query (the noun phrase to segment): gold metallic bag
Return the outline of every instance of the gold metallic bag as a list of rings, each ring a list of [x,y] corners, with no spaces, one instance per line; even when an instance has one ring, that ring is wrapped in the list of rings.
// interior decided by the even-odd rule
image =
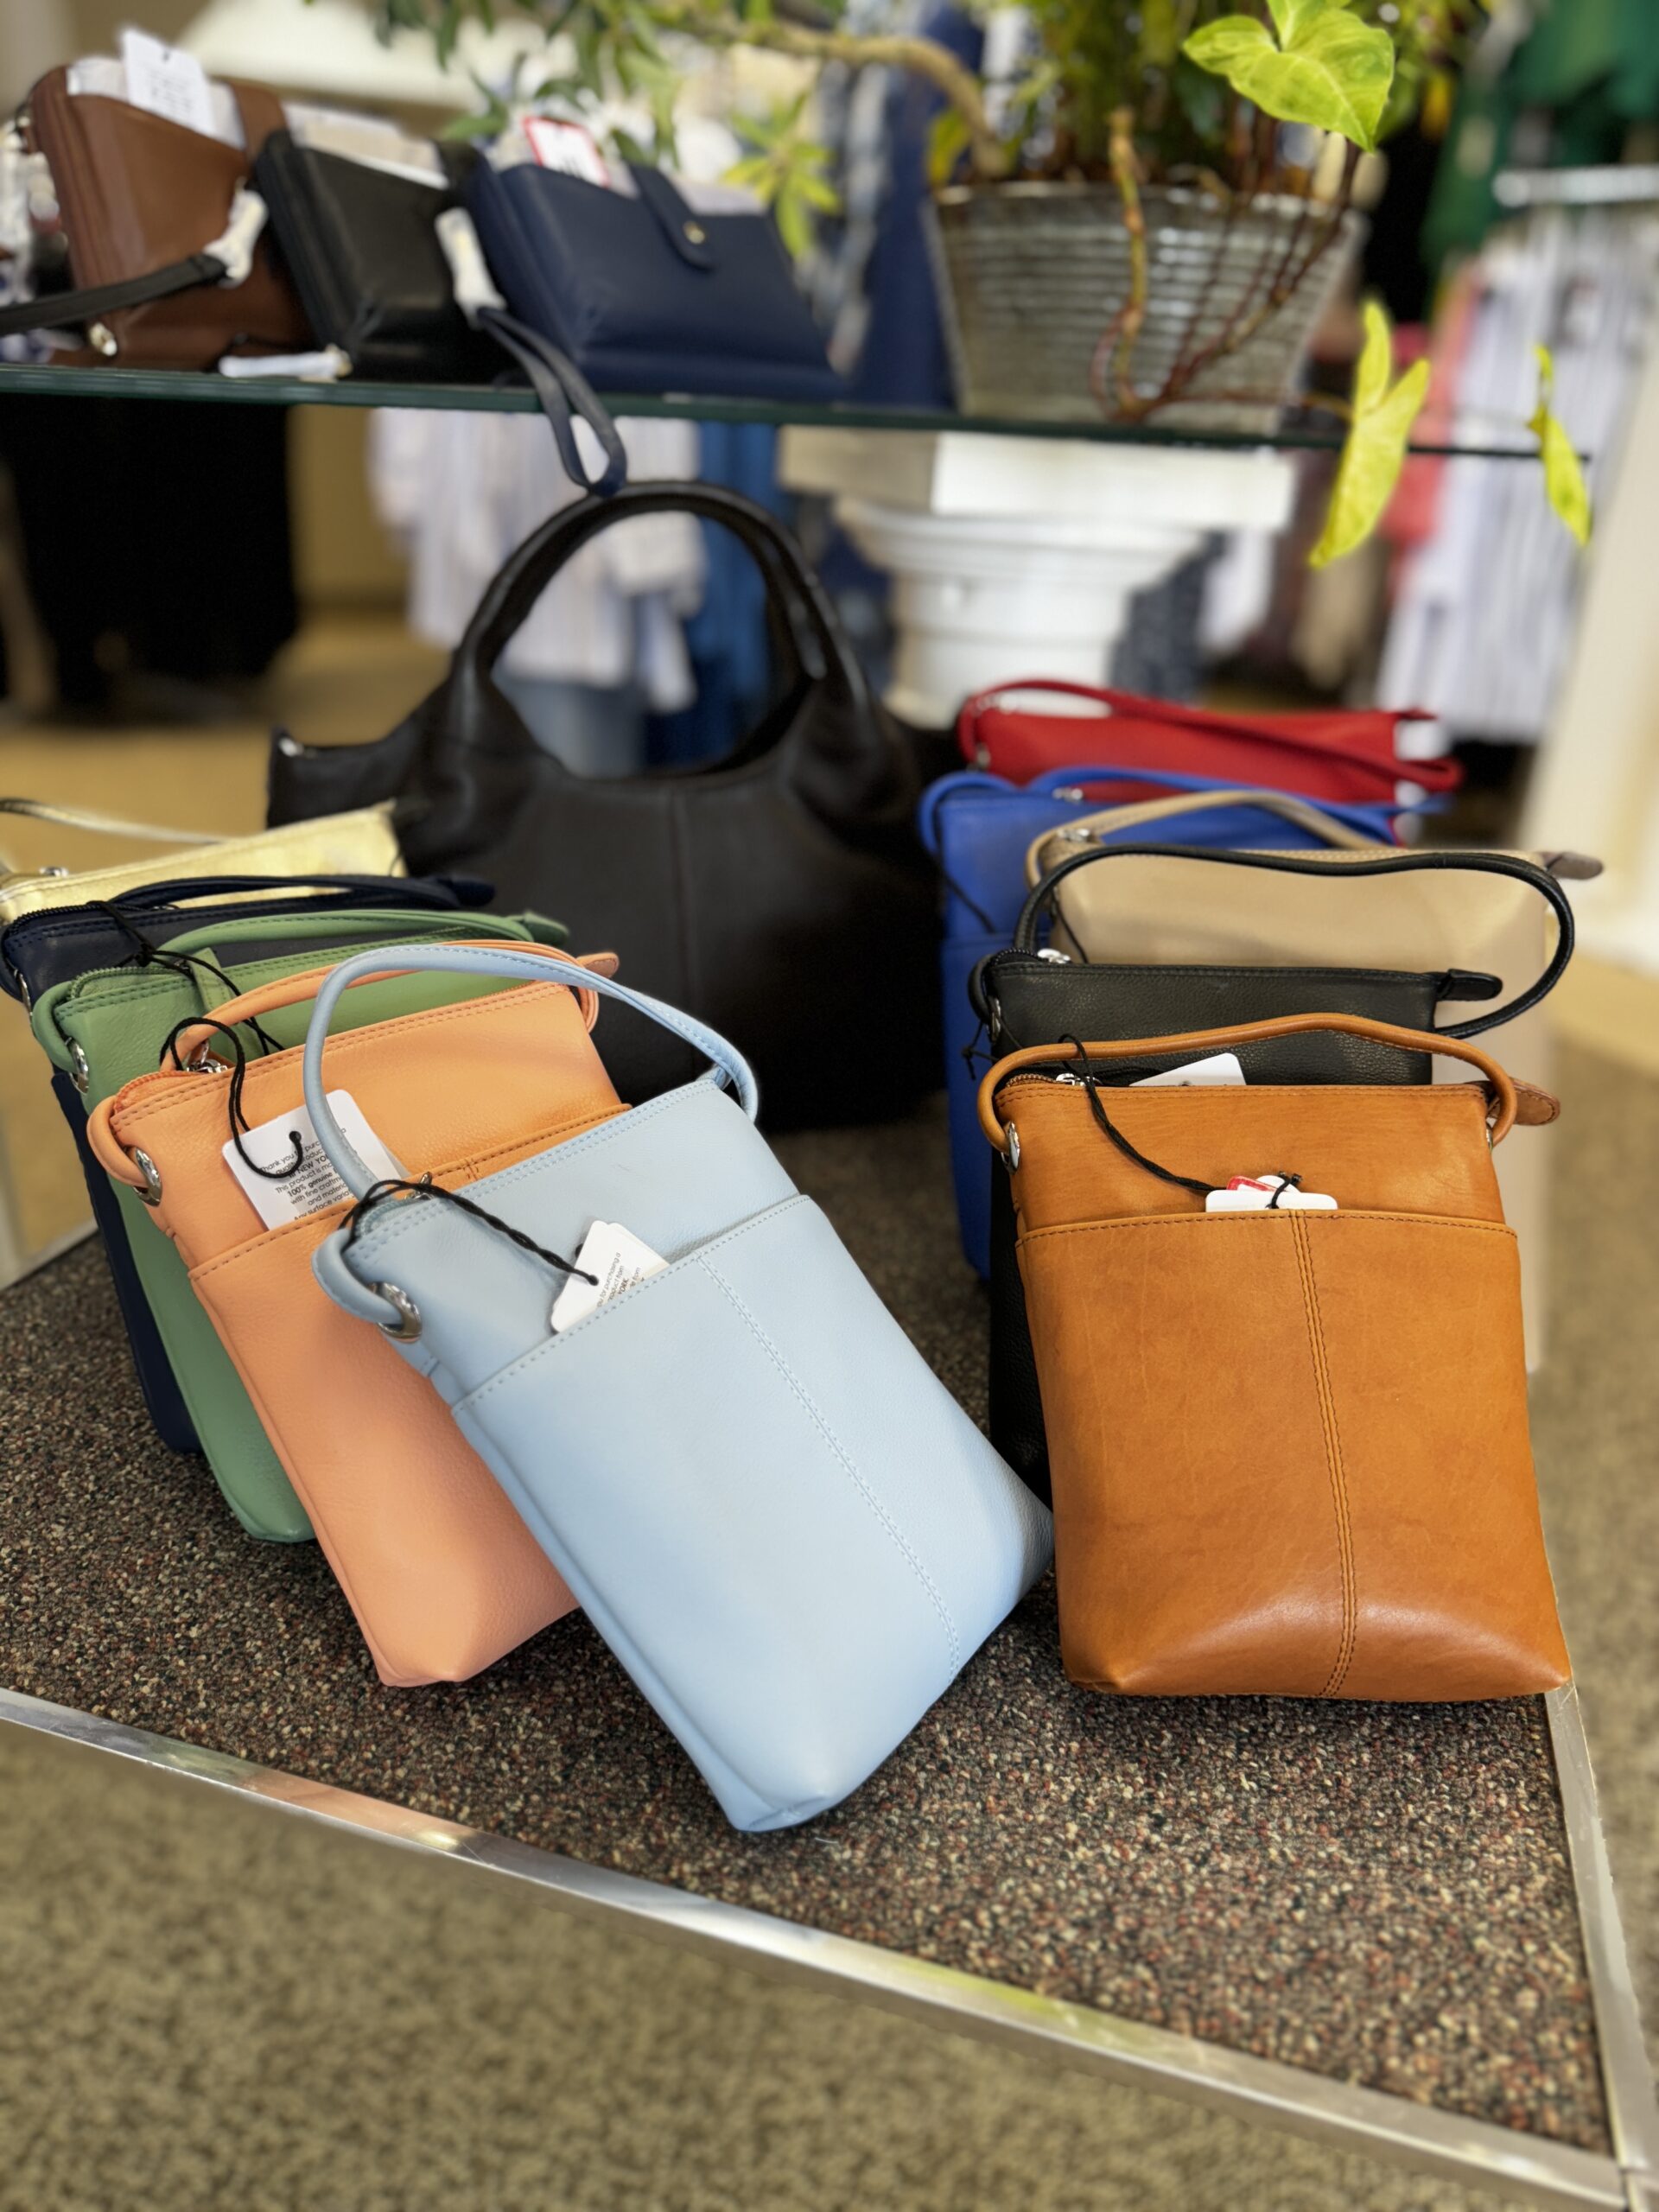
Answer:
[[[27,799],[0,798],[0,815],[10,814],[86,831],[155,842],[168,849],[155,860],[125,861],[88,871],[48,868],[33,872],[15,869],[0,851],[0,927],[38,910],[108,899],[143,884],[239,874],[273,877],[353,874],[394,876],[407,873],[391,821],[391,803],[222,840],[208,834],[159,827]]]

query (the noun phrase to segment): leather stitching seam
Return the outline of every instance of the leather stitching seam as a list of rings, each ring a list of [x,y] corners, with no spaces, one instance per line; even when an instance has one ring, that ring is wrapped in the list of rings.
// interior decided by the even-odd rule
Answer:
[[[1339,1433],[1311,1252],[1304,1221],[1294,1212],[1291,1217],[1292,1236],[1300,1282],[1337,1526],[1342,1599],[1342,1627],[1336,1661],[1319,1694],[1331,1697],[1337,1694],[1351,1662],[1357,1635],[1357,1593],[1352,1537]]]
[[[1130,1229],[1249,1226],[1262,1220],[1265,1209],[1252,1212],[1130,1217],[1104,1221],[1051,1224],[1020,1233],[1022,1245],[1041,1239]],[[1516,1233],[1510,1224],[1459,1217],[1425,1216],[1375,1210],[1339,1210],[1334,1217],[1338,1220],[1392,1223],[1415,1227],[1494,1233],[1513,1238]],[[1294,1211],[1279,1215],[1280,1219],[1300,1223],[1303,1216]]]
[[[771,1223],[783,1212],[814,1203],[797,1191],[671,1262],[667,1268],[641,1281],[568,1329],[549,1336],[516,1357],[496,1374],[456,1401],[454,1411],[476,1405],[493,1392],[515,1381],[520,1370],[563,1351],[580,1340],[584,1332],[609,1319],[690,1267],[696,1260]]]
[[[953,1620],[937,1586],[920,1559],[864,1479],[812,1398],[743,1300],[720,1272],[700,1254],[697,1262],[730,1302],[777,1368],[801,1406],[871,1510],[899,1548],[927,1594],[944,1628],[953,1676],[962,1667],[960,1639]]]

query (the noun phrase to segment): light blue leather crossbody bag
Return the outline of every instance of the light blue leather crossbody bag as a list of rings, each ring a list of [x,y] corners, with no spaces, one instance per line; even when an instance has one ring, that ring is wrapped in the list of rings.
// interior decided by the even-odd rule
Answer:
[[[747,1065],[726,1040],[664,1004],[588,972],[582,985],[638,1008],[708,1055],[709,1074],[462,1189],[462,1196],[553,1254],[575,1256],[595,1219],[621,1224],[670,1263],[570,1328],[554,1333],[549,1313],[568,1276],[493,1226],[440,1199],[389,1196],[321,1246],[315,1267],[326,1291],[349,1313],[382,1327],[435,1386],[624,1666],[696,1763],[734,1826],[760,1831],[802,1821],[845,1797],[893,1750],[1048,1563],[1051,1521],[924,1363],[811,1201],[798,1192],[753,1124],[757,1092]],[[359,1197],[373,1184],[325,1103],[324,1040],[340,994],[386,958],[378,952],[344,962],[319,992],[305,1054],[305,1097],[325,1151]],[[432,946],[399,957],[410,969],[546,981],[554,955]]]

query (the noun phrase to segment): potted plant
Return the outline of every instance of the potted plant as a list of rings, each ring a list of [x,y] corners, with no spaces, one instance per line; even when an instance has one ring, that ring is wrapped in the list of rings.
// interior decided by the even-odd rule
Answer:
[[[894,66],[925,79],[942,102],[931,145],[936,252],[961,402],[969,414],[1150,423],[1206,433],[1265,434],[1295,396],[1310,333],[1360,233],[1351,198],[1361,159],[1431,102],[1445,105],[1457,65],[1484,16],[1486,0],[1027,0],[1027,53],[1014,82],[991,88],[944,45],[920,35],[851,29],[813,0],[511,0],[544,25],[559,64],[533,94],[588,107],[620,92],[653,118],[648,143],[620,143],[629,159],[671,157],[673,109],[687,43],[767,49],[807,63]],[[1370,531],[1385,505],[1428,384],[1427,362],[1393,381],[1388,322],[1372,306],[1351,403],[1323,401],[1350,423],[1328,529],[1315,559],[1333,558]],[[826,149],[810,137],[804,93],[770,117],[738,120],[751,149],[734,173],[771,201],[792,251],[807,243],[815,212],[836,208]],[[1549,412],[1546,359],[1534,418],[1554,499],[1580,535],[1588,512],[1571,443]],[[492,21],[496,0],[379,0],[386,24],[428,28],[446,56],[467,16]],[[486,131],[507,119],[495,98],[461,129]]]

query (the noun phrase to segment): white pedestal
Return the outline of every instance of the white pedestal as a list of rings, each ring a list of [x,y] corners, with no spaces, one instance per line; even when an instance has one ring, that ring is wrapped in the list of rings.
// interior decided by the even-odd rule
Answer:
[[[1295,480],[1287,457],[1268,452],[1103,445],[1073,440],[790,427],[781,440],[780,475],[791,488],[835,494],[837,516],[866,556],[893,576],[897,640],[888,704],[907,721],[943,728],[972,692],[1032,675],[1102,683],[1134,594],[1172,574],[1213,531],[1281,527],[1290,514]]]

